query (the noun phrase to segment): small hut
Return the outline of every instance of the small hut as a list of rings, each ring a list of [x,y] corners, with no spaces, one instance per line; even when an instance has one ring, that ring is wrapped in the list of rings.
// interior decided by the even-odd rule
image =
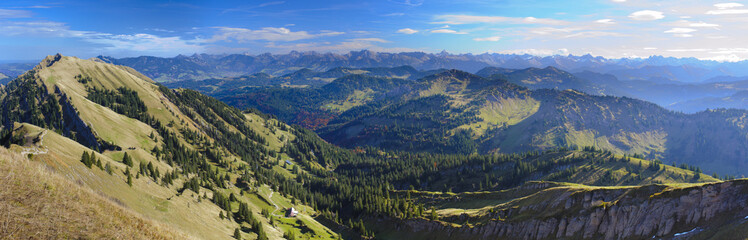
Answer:
[[[299,212],[292,207],[290,208],[286,211],[286,217],[295,217],[298,213]]]

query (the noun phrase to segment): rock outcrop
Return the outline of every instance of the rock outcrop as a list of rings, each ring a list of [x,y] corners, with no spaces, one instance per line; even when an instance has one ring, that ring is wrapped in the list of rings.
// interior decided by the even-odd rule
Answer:
[[[682,188],[675,188],[659,185],[622,188],[581,188],[561,187],[546,189],[528,197],[497,206],[492,213],[488,213],[482,218],[491,218],[469,227],[464,225],[460,227],[442,223],[423,220],[414,220],[406,222],[403,230],[436,234],[446,234],[452,237],[463,238],[498,239],[638,239],[657,237],[671,237],[674,233],[685,232],[697,228],[705,229],[736,221],[742,221],[748,213],[748,179],[744,179]]]

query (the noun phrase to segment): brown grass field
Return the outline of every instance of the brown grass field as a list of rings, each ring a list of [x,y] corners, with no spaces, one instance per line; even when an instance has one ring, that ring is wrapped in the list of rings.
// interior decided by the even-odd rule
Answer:
[[[132,211],[127,209],[87,188],[82,187],[53,172],[42,164],[28,160],[23,156],[0,147],[0,239],[189,239],[186,235],[142,217]]]

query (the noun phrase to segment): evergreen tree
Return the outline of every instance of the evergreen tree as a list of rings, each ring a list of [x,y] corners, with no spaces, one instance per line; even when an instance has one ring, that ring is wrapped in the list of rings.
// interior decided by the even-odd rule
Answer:
[[[286,239],[291,240],[297,239],[296,238],[296,234],[293,230],[289,230],[285,232],[283,237]]]
[[[234,232],[233,237],[238,240],[239,240],[243,239],[241,237],[241,233],[239,229],[240,228],[236,228]]]
[[[99,170],[104,170],[104,166],[103,168],[102,163],[100,159],[97,159],[96,164],[97,167],[101,169]]]
[[[130,186],[132,186],[133,182],[132,179],[132,177],[129,166],[126,170],[125,174],[127,175],[127,184]]]
[[[122,160],[124,164],[130,167],[133,167],[133,162],[131,158],[128,154],[129,153],[125,152],[123,158],[123,160]]]
[[[88,152],[84,151],[81,158],[81,162],[86,166],[89,168],[91,168],[93,164],[93,161],[92,161],[90,156],[89,156]]]

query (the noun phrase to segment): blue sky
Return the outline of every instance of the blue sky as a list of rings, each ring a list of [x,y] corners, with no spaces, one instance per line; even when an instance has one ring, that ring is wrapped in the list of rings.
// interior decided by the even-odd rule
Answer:
[[[588,54],[609,57],[642,57],[658,55],[734,61],[748,58],[748,8],[739,2],[713,1],[687,1],[586,0],[572,1],[496,1],[478,0],[456,1],[403,0],[363,1],[149,1],[100,0],[96,1],[33,1],[5,0],[0,3],[0,60],[35,60],[56,52],[85,58],[101,55],[120,57],[147,55],[169,57],[180,54],[207,53],[286,53],[292,50],[342,53],[362,49],[384,52],[416,51],[437,52],[444,50],[453,53],[528,53],[537,55],[570,54]]]

